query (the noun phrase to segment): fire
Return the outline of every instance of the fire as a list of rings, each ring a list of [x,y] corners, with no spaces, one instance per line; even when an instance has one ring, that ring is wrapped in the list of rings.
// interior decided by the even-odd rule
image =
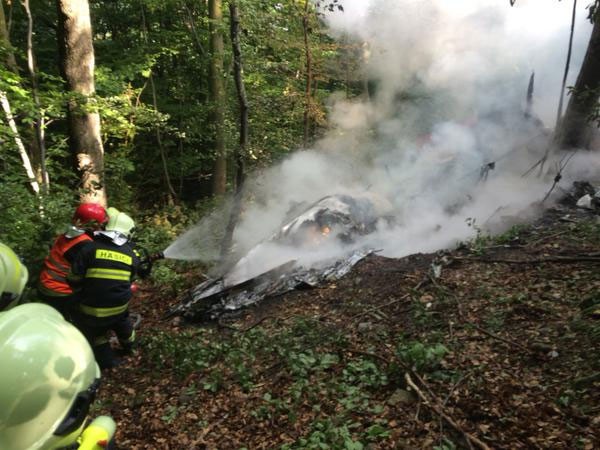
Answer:
[[[323,226],[321,229],[321,235],[323,236],[327,236],[329,235],[331,231],[330,227],[327,226]]]

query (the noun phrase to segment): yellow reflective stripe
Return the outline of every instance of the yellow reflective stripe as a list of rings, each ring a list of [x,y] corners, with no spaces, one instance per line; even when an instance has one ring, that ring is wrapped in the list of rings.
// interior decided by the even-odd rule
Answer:
[[[61,270],[68,271],[70,267],[69,265],[66,265],[59,261],[58,261],[51,256],[53,255],[49,255],[48,257],[48,261],[55,266],[56,266],[57,269]]]
[[[127,304],[114,307],[103,308],[90,306],[81,304],[79,306],[80,310],[84,313],[96,317],[108,317],[120,314],[124,312],[128,309],[128,302]]]
[[[51,269],[47,269],[46,272],[47,275],[52,279],[56,281],[66,283],[66,277]]]
[[[118,280],[129,281],[131,276],[131,272],[124,270],[113,269],[97,268],[91,268],[86,271],[85,278],[94,278],[107,279]]]
[[[49,288],[48,288],[42,284],[38,284],[38,290],[39,292],[48,296],[55,297],[66,297],[72,294],[68,293],[64,293],[55,291]]]
[[[127,340],[126,342],[129,343],[134,343],[135,341],[136,336],[135,329],[132,329],[132,332],[130,336]]]
[[[110,260],[124,263],[128,265],[132,265],[132,257],[126,254],[119,252],[103,249],[97,249],[94,256],[98,259]]]

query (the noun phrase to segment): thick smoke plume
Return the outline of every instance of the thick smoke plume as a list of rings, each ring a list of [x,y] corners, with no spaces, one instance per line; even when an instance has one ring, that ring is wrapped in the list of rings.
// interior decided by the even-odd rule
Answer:
[[[329,195],[346,194],[369,198],[382,218],[376,230],[352,245],[378,249],[385,255],[394,257],[446,248],[483,230],[494,232],[540,213],[539,203],[551,188],[555,161],[545,163],[549,173],[539,178],[537,168],[527,176],[522,176],[545,153],[554,123],[567,49],[572,3],[518,0],[515,7],[493,0],[343,0],[344,11],[325,15],[333,36],[355,43],[364,63],[358,79],[371,87],[360,99],[346,99],[342,94],[332,96],[329,113],[331,132],[310,150],[298,151],[282,162],[250,179],[245,189],[253,201],[245,204],[243,215],[234,235],[236,258],[247,254],[243,278],[293,259],[308,265],[339,256],[349,248],[334,241],[318,247],[298,248],[269,243],[253,248],[276,233],[293,211]],[[198,230],[191,230],[166,251],[174,257],[209,260],[215,246],[207,241],[208,221]],[[591,27],[584,18],[588,15],[582,6],[578,12],[569,85],[574,82],[585,51]],[[578,152],[563,173],[560,186],[568,187],[571,181],[598,166],[592,157]],[[526,116],[526,93],[531,72],[535,70],[535,88],[531,113]]]

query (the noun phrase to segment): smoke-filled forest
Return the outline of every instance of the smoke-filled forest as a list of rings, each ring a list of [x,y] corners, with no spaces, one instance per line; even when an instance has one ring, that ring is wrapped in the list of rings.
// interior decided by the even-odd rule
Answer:
[[[119,331],[109,327],[105,338],[120,359],[102,370],[99,390],[87,416],[112,416],[117,426],[108,448],[131,449],[571,449],[596,450],[600,441],[600,278],[596,269],[600,259],[600,37],[598,1],[475,0],[131,0],[0,0],[0,242],[14,250],[29,276],[20,302],[36,304],[54,239],[76,226],[74,213],[80,204],[98,204],[107,211],[106,228],[90,234],[90,246],[109,235],[115,214],[124,212],[131,221],[125,237],[148,272],[127,278],[127,313],[135,327],[133,351],[124,352]],[[78,311],[87,311],[85,278],[110,278],[89,268],[75,275],[84,258],[74,257],[73,269],[64,271]],[[88,340],[98,361],[96,343],[89,338],[90,325],[60,311]]]

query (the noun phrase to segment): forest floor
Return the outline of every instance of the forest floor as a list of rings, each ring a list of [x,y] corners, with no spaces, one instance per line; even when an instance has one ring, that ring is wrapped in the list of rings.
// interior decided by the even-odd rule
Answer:
[[[117,443],[121,449],[292,449],[308,448],[355,449],[426,449],[449,450],[461,448],[528,449],[600,449],[600,218],[592,212],[561,206],[548,210],[541,219],[492,238],[480,236],[454,250],[395,259],[372,255],[363,260],[346,277],[314,289],[293,292],[266,301],[237,318],[215,324],[193,325],[162,317],[178,300],[176,296],[147,287],[139,292],[130,309],[142,314],[139,352],[120,367],[106,371],[92,414],[110,414],[118,422]]]

